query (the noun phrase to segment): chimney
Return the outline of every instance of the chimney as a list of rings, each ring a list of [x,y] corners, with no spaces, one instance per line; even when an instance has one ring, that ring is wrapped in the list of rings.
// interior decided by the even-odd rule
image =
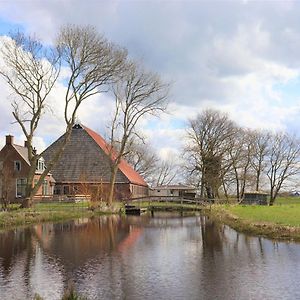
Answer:
[[[27,148],[28,148],[28,141],[24,141],[24,147]]]
[[[6,145],[12,145],[14,142],[14,136],[10,135],[6,135]]]

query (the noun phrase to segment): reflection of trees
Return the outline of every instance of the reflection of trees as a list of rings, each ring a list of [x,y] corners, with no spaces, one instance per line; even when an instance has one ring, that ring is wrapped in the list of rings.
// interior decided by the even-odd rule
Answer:
[[[0,262],[6,276],[9,272],[14,262],[15,258],[21,255],[25,251],[29,251],[29,257],[32,252],[32,233],[30,228],[26,228],[24,229],[17,229],[0,233],[0,258],[1,258]]]
[[[224,227],[225,226],[218,226],[218,224],[212,220],[207,217],[202,216],[201,219],[201,229],[203,248],[203,253],[204,255],[209,254],[207,253],[212,254],[216,251],[222,251],[222,247],[225,240]]]

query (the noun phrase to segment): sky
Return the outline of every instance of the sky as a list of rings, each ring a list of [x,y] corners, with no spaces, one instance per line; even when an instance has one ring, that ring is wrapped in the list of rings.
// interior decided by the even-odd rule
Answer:
[[[227,113],[239,125],[255,129],[285,130],[298,134],[300,111],[300,3],[296,1],[156,1],[152,0],[136,1],[122,0],[118,1],[74,0],[12,1],[0,0],[0,44],[9,32],[18,29],[37,36],[46,44],[51,44],[61,26],[67,24],[92,25],[109,40],[128,49],[129,56],[140,61],[150,70],[159,74],[164,81],[171,83],[168,112],[158,118],[144,120],[139,124],[140,129],[154,148],[164,158],[179,154],[182,148],[188,120],[193,118],[205,108],[215,108]],[[62,134],[64,126],[60,110],[64,93],[64,86],[60,83],[51,97],[53,113],[44,116],[35,140],[38,150],[42,150]],[[82,123],[105,136],[108,122],[111,116],[112,100],[106,93],[86,101],[81,107],[78,118]],[[9,89],[0,78],[0,147],[4,144],[6,134],[13,134],[20,144],[24,138],[18,126],[13,121],[10,104],[11,98]]]

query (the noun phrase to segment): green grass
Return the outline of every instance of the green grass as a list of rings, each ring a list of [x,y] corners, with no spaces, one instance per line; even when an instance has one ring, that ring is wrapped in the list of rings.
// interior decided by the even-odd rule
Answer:
[[[277,199],[274,206],[242,205],[232,205],[228,204],[222,205],[213,205],[211,210],[207,212],[215,219],[230,226],[238,231],[255,235],[265,236],[270,238],[281,239],[292,239],[300,241],[300,199],[295,197],[282,197]]]
[[[284,205],[299,204],[300,206],[300,197],[278,197],[275,201],[275,205]]]
[[[285,204],[286,205],[263,206],[245,206],[241,205],[237,206],[227,206],[226,208],[229,212],[238,217],[248,221],[255,222],[266,222],[272,224],[276,224],[290,226],[300,227],[300,204],[290,204],[292,205]]]
[[[249,222],[257,222],[273,224],[289,226],[300,227],[300,198],[296,197],[279,197],[275,202],[273,206],[246,205],[224,205],[223,207],[229,212],[235,216]]]

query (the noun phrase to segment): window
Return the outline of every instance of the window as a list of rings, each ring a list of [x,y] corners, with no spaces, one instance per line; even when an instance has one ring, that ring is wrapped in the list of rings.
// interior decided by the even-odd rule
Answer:
[[[21,161],[14,161],[14,171],[18,171],[17,172],[21,171]]]
[[[63,189],[63,194],[68,195],[69,193],[69,186],[64,186]]]
[[[60,195],[61,193],[61,187],[59,186],[54,186],[54,194],[56,195]]]
[[[18,178],[20,179],[16,179],[16,197],[25,197],[26,193],[26,187],[27,179],[25,178]]]
[[[44,180],[42,187],[42,195],[48,195],[48,184],[47,180]]]
[[[44,159],[42,158],[37,161],[36,170],[39,171],[43,172],[45,170],[45,166]]]

